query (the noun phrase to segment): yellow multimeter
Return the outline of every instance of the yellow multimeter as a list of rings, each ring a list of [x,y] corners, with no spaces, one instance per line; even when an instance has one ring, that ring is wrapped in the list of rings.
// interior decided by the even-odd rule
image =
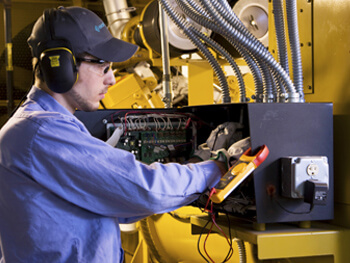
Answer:
[[[269,151],[266,145],[264,145],[259,149],[258,153],[252,156],[251,149],[250,147],[239,159],[227,172],[220,180],[218,184],[214,188],[216,189],[210,199],[215,203],[221,203],[242,181],[246,178],[268,157]]]

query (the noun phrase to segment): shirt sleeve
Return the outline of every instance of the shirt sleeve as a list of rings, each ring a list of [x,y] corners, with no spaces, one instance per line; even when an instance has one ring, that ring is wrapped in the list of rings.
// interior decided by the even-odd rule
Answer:
[[[59,120],[52,120],[41,125],[33,139],[29,154],[30,158],[28,165],[32,178],[46,188],[63,199],[92,212],[106,216],[117,217],[123,222],[132,221],[137,218],[145,217],[155,213],[162,213],[173,210],[190,203],[197,199],[200,193],[214,186],[220,179],[220,171],[216,164],[212,161],[183,165],[172,163],[167,164],[155,163],[148,165],[136,160],[133,154],[123,150],[117,149],[92,136],[75,122]]]

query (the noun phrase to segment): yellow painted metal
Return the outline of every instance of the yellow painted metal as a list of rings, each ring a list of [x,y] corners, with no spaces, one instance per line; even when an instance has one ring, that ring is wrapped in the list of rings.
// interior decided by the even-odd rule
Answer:
[[[320,0],[314,1],[298,0],[298,14],[302,57],[304,76],[304,90],[307,101],[318,102],[330,101],[334,103],[335,151],[335,197],[336,201],[335,210],[336,223],[346,227],[339,227],[329,224],[324,224],[313,222],[311,228],[304,228],[283,224],[264,225],[265,231],[254,230],[253,225],[236,223],[231,229],[233,235],[251,244],[251,253],[247,262],[319,262],[333,262],[337,263],[350,262],[350,254],[347,247],[350,241],[350,233],[348,228],[350,224],[350,192],[346,190],[350,188],[350,169],[345,160],[350,159],[350,155],[348,149],[350,145],[350,91],[348,87],[350,82],[350,36],[350,18],[348,14],[350,10],[350,2],[345,0]],[[211,98],[203,96],[207,94],[212,94],[213,73],[209,66],[182,60],[182,63],[189,64],[190,98],[190,105],[211,104]],[[170,241],[173,237],[171,233],[164,233],[173,228],[174,220],[168,214],[154,218],[154,230],[163,235],[157,239],[162,245],[156,247],[161,247],[167,252],[177,254],[183,251],[181,246],[177,247],[177,240],[173,243]],[[276,41],[273,37],[273,26],[270,13],[270,50],[276,57]],[[191,218],[192,225],[203,227],[207,220],[195,216]],[[182,229],[175,227],[175,231],[180,239],[187,239],[187,234],[181,232],[187,228]],[[228,78],[230,86],[236,86],[235,78]],[[194,252],[189,244],[189,250],[183,252],[189,255]],[[221,224],[226,234],[228,233],[227,225]],[[256,248],[258,259],[253,256]],[[163,247],[169,247],[168,251]]]
[[[299,25],[303,66],[305,98],[307,102],[332,102],[334,106],[334,148],[335,214],[335,218],[334,223],[344,226],[350,227],[350,193],[348,190],[350,187],[350,168],[345,160],[350,159],[350,154],[349,150],[350,144],[350,91],[349,87],[350,79],[350,18],[349,14],[350,10],[350,2],[346,0],[318,0],[316,1],[298,0],[299,20]],[[270,37],[270,47],[273,54],[276,46],[276,40]],[[272,20],[270,16],[270,30],[274,30]]]
[[[188,76],[189,74],[188,83],[188,102],[189,106],[194,105],[202,105],[213,104],[214,101],[213,96],[213,80],[214,82],[213,72],[211,67],[207,61],[194,61],[188,63]]]
[[[234,103],[239,103],[240,101],[240,93],[238,81],[236,76],[232,75],[227,77],[227,81],[229,86],[230,92],[231,102]],[[243,75],[243,79],[245,84],[246,90],[246,97],[249,98],[250,102],[253,101],[253,95],[255,95],[254,79],[251,73],[246,73],[244,74]],[[219,84],[216,77],[215,79],[214,77],[215,83]],[[220,100],[219,103],[222,103],[222,100]]]
[[[142,233],[143,239],[149,248],[150,254],[153,255],[153,262],[168,263],[175,263],[179,262],[184,263],[198,263],[205,262],[197,250],[197,242],[200,234],[191,235],[190,216],[203,214],[198,208],[192,207],[183,207],[173,212],[160,215],[154,215],[146,219],[142,224],[144,224]],[[217,233],[213,233],[208,237],[206,246],[208,254],[212,257],[215,262],[222,262],[229,250],[228,242]],[[239,251],[235,243],[233,247],[235,252],[232,258],[229,262],[239,262],[237,251]],[[200,247],[203,254],[205,254],[203,247],[203,243],[206,237],[205,233],[201,238]],[[250,248],[249,244],[247,244],[248,251]]]
[[[313,2],[313,34],[314,44],[313,48],[314,58],[314,94],[306,96],[306,100],[314,102],[319,101],[331,101],[334,105],[334,153],[335,161],[334,165],[335,181],[335,201],[336,203],[335,222],[344,226],[350,227],[350,186],[350,167],[347,162],[350,158],[350,91],[349,87],[350,83],[350,13],[350,1],[344,0],[318,0]]]
[[[305,94],[312,93],[313,91],[313,60],[312,47],[313,43],[312,36],[313,25],[312,18],[313,12],[312,5],[312,1],[304,0],[299,0],[297,3],[298,15],[299,29],[299,33],[301,53],[301,58],[303,67],[304,77],[303,85]],[[273,13],[272,1],[269,1],[269,49],[272,54],[278,62],[278,52]],[[288,29],[285,21],[286,31],[287,29],[286,35],[289,59],[289,70],[291,78],[293,78],[293,71],[292,67],[290,50],[289,46]],[[286,12],[284,12],[285,16],[286,18]],[[284,5],[285,8],[285,2]]]
[[[157,85],[156,79],[152,79],[150,78],[143,80],[136,74],[131,74],[123,76],[116,78],[116,84],[110,87],[105,97],[102,101],[107,109],[128,108],[163,108],[164,104],[159,96],[152,91]]]
[[[261,231],[253,230],[251,223],[246,223],[238,222],[232,219],[230,223],[232,236],[248,242],[257,246],[257,256],[259,260],[265,260],[289,258],[300,258],[305,257],[310,259],[306,259],[302,262],[316,262],[312,257],[329,256],[334,259],[334,263],[339,263],[350,262],[350,254],[348,251],[348,245],[350,241],[350,229],[322,223],[318,222],[313,222],[311,228],[299,228],[298,226],[287,224],[266,224],[266,231]],[[198,226],[203,227],[207,221],[206,217],[195,216],[191,217],[191,224]],[[227,236],[229,233],[228,222],[224,219],[218,218],[217,223]]]
[[[134,256],[131,260],[130,263],[146,263],[151,262],[150,259],[150,257],[147,245],[144,240],[141,239],[141,240],[138,245],[135,252]],[[128,262],[130,261],[125,261]]]

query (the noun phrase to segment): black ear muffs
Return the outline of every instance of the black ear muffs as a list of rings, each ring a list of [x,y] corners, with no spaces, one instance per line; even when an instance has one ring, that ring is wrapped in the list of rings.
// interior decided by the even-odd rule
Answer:
[[[45,29],[48,36],[50,36],[50,39],[42,42],[39,44],[38,49],[42,51],[39,58],[39,63],[41,71],[43,78],[47,85],[49,89],[57,93],[64,93],[70,90],[78,79],[78,75],[77,71],[76,62],[70,43],[64,39],[56,39],[54,32],[54,28],[53,24],[54,16],[55,9],[48,9],[50,10],[45,10],[44,15]]]
[[[43,77],[48,87],[53,91],[57,93],[64,93],[70,90],[77,80],[78,76],[76,66],[76,62],[74,56],[71,51],[67,48],[63,47],[57,47],[55,48],[50,48],[43,51],[40,56],[40,66]]]

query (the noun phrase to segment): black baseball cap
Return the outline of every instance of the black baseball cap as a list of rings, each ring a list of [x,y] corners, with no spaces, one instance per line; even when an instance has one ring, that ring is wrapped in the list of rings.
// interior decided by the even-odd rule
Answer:
[[[31,35],[28,39],[28,43],[31,49],[33,57],[39,58],[42,51],[50,45],[50,41],[58,41],[62,40],[69,43],[70,48],[75,56],[85,52],[98,58],[104,60],[111,62],[122,62],[127,60],[133,56],[137,50],[138,46],[113,37],[104,23],[94,12],[85,8],[73,6],[71,7],[59,7],[56,9],[51,9],[49,19],[45,13],[40,17],[34,25]]]

